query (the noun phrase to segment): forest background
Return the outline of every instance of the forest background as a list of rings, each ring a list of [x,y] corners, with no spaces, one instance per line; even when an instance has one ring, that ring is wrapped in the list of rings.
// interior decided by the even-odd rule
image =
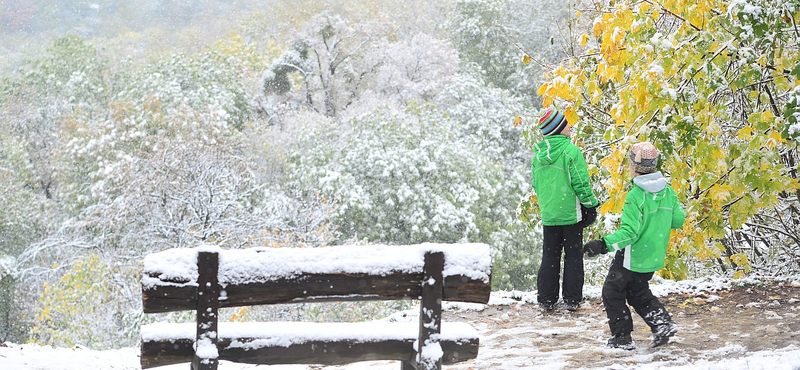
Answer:
[[[642,0],[453,0],[431,1],[206,0],[189,2],[154,0],[0,2],[0,284],[0,340],[104,349],[135,345],[140,326],[157,318],[142,313],[139,283],[143,255],[163,249],[213,243],[226,248],[265,247],[315,247],[337,244],[488,243],[493,249],[493,290],[534,290],[541,245],[536,196],[530,189],[531,145],[540,138],[536,121],[546,106],[565,110],[585,155],[602,207],[600,221],[585,233],[592,239],[615,229],[629,182],[624,153],[638,140],[652,140],[663,152],[660,168],[671,180],[688,214],[684,228],[673,233],[667,267],[658,273],[673,280],[712,274],[779,276],[800,272],[800,190],[796,137],[800,132],[799,44],[800,0]],[[383,316],[407,303],[384,303],[342,307],[333,303],[225,311],[226,319],[360,320]],[[600,282],[607,260],[587,260],[587,280]]]

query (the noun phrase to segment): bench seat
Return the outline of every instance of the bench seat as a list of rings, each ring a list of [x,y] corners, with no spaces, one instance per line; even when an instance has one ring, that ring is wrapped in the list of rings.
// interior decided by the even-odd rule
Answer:
[[[313,358],[316,365],[338,365],[362,361],[392,360],[410,362],[414,361],[416,343],[419,337],[419,322],[383,322],[327,323],[293,322],[237,323],[225,322],[219,324],[217,350],[219,360],[234,360],[239,363],[270,365],[285,364],[309,364],[309,359]],[[188,362],[192,359],[197,327],[195,323],[154,323],[142,327],[142,369]],[[470,324],[458,322],[443,322],[439,342],[443,353],[442,363],[447,365],[477,358],[480,339],[477,332]]]

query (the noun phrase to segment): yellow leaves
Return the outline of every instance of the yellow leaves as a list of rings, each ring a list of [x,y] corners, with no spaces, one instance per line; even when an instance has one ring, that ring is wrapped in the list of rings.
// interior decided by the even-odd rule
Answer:
[[[599,37],[608,30],[609,25],[614,17],[609,13],[605,13],[600,20],[596,20],[592,29],[592,32],[595,37]]]
[[[707,194],[707,198],[711,199],[712,201],[721,206],[722,203],[727,202],[730,198],[731,190],[733,189],[732,186],[725,184],[714,184],[709,190]]]
[[[601,82],[604,83],[612,82],[617,83],[623,83],[625,79],[623,71],[618,66],[614,65],[609,65],[606,60],[602,60],[597,67],[597,75]]]
[[[625,55],[623,51],[626,45],[624,41],[626,35],[626,31],[619,27],[615,27],[612,31],[603,33],[601,39],[600,50],[606,60],[615,62],[623,59]]]
[[[602,159],[601,165],[608,169],[610,176],[609,180],[604,183],[604,187],[606,188],[610,198],[601,206],[601,213],[605,214],[610,213],[620,213],[624,204],[625,198],[627,194],[626,187],[626,179],[623,175],[623,164],[625,160],[625,152],[615,145],[612,145],[612,154]]]
[[[581,37],[581,46],[585,46],[584,47],[587,45],[590,35],[586,33],[584,33]]]
[[[738,138],[743,141],[749,141],[753,134],[753,131],[752,126],[748,125],[746,126],[745,126],[736,133],[737,138]]]
[[[517,127],[522,124],[522,118],[520,116],[516,116],[514,120],[514,127]]]
[[[637,12],[640,16],[645,15],[646,15],[646,13],[652,9],[652,5],[650,3],[646,2],[642,2],[638,4],[637,5]]]
[[[579,97],[582,92],[581,88],[586,79],[585,72],[579,67],[570,64],[566,66],[562,64],[557,67],[552,73],[552,78],[546,82],[538,89],[537,93],[544,98],[543,106],[547,107],[551,105],[555,99],[559,99],[569,102],[573,102]]]
[[[230,316],[229,321],[232,322],[236,322],[236,321],[240,322],[244,322],[245,318],[245,314],[247,313],[248,309],[248,307],[242,307],[236,312],[235,312]]]
[[[62,345],[71,345],[78,337],[87,336],[93,339],[82,339],[82,343],[90,343],[95,338],[93,335],[95,320],[102,320],[99,310],[105,310],[108,303],[114,299],[115,293],[110,291],[104,279],[113,273],[119,279],[118,270],[101,261],[98,253],[91,253],[83,259],[76,261],[56,283],[47,285],[39,298],[36,312],[37,322],[33,329],[34,334],[32,339],[38,343]],[[133,283],[137,277],[127,276],[131,278],[128,282]]]
[[[596,79],[595,81],[594,79],[589,81],[586,87],[586,90],[587,94],[590,98],[590,100],[591,104],[595,104],[599,101],[602,96],[602,93],[597,84]]]
[[[749,261],[746,255],[742,253],[738,253],[731,256],[730,258],[733,263],[739,266],[742,266],[749,265]]]
[[[565,109],[563,114],[564,114],[567,119],[567,120],[570,125],[574,125],[577,123],[578,119],[578,115],[576,110],[574,106],[570,106]]]
[[[721,171],[727,170],[726,156],[726,152],[715,146],[711,153],[711,161],[708,163],[713,167],[717,167],[717,171],[718,175]]]
[[[617,4],[613,13],[606,13],[600,20],[596,22],[593,28],[593,34],[597,37],[601,37],[600,50],[604,58],[612,62],[623,61],[627,59],[627,55],[624,51],[626,47],[626,40],[627,33],[631,31],[634,15],[626,2],[621,4]]]
[[[704,27],[709,17],[714,15],[709,14],[709,9],[705,1],[698,1],[698,3],[692,5],[686,8],[685,12],[685,17],[686,21],[695,26],[700,28]]]
[[[721,128],[719,124],[718,124],[716,120],[711,120],[706,127],[706,133],[707,133],[709,137],[715,137],[719,136],[721,132]]]
[[[532,60],[532,58],[528,55],[527,54],[523,56],[523,65],[528,65]]]
[[[772,130],[768,133],[768,138],[765,144],[767,148],[774,148],[778,146],[780,144],[785,144],[786,140],[782,138],[782,136],[779,132]]]
[[[733,276],[737,279],[745,277],[748,272],[750,272],[751,268],[752,268],[748,258],[744,253],[738,253],[731,256],[730,260],[733,265],[739,268]]]
[[[658,9],[654,9],[651,13],[650,18],[654,21],[658,21],[661,15],[661,13]]]
[[[765,207],[772,207],[780,201],[780,192],[789,192],[800,183],[786,175],[787,165],[780,160],[788,143],[781,135],[785,128],[780,105],[771,105],[764,89],[744,89],[757,82],[770,85],[771,91],[789,91],[800,84],[796,76],[784,72],[794,70],[798,57],[797,49],[787,47],[773,53],[754,53],[745,61],[725,27],[727,3],[720,0],[663,0],[639,2],[623,2],[595,19],[591,32],[579,37],[583,46],[598,43],[599,54],[588,55],[582,60],[584,73],[570,65],[562,65],[548,74],[550,80],[538,90],[548,106],[558,99],[568,101],[561,106],[575,112],[603,118],[592,135],[605,131],[604,141],[613,144],[610,153],[600,161],[600,175],[609,198],[601,207],[602,213],[617,213],[621,211],[628,185],[625,150],[635,140],[650,139],[668,154],[662,165],[687,211],[687,220],[683,229],[671,237],[672,248],[680,249],[682,257],[688,254],[704,258],[718,257],[744,274],[749,263],[745,254],[728,258],[730,251],[723,250],[718,242],[740,227]],[[720,94],[728,89],[735,93],[735,99]],[[725,70],[726,66],[742,66],[741,71]],[[666,24],[680,25],[681,30],[662,26]],[[742,114],[747,117],[747,122],[741,123]],[[752,65],[755,59],[762,68]]]
[[[726,248],[719,242],[715,242],[709,246],[705,245],[701,248],[697,254],[697,257],[701,259],[701,260],[705,260],[711,258],[716,258],[720,256],[722,251]]]

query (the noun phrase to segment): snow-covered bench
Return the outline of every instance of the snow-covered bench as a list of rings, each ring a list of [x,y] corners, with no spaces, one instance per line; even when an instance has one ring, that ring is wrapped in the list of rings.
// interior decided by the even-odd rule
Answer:
[[[197,310],[197,323],[156,323],[142,326],[141,364],[143,369],[191,361],[193,370],[216,369],[219,360],[253,364],[308,364],[335,365],[362,361],[389,360],[401,361],[403,370],[441,369],[442,364],[452,364],[476,358],[479,345],[478,333],[467,323],[441,323],[441,300],[465,302],[487,303],[490,295],[491,261],[489,247],[483,244],[423,244],[406,246],[345,246],[297,249],[258,248],[242,250],[225,250],[208,246],[189,249],[173,249],[145,256],[142,282],[144,313]],[[420,299],[420,322],[318,323],[299,322],[235,323],[218,323],[218,308],[270,304],[336,301],[397,300]]]

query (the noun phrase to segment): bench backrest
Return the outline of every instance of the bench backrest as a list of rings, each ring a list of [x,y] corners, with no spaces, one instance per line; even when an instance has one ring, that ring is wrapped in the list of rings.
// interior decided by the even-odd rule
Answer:
[[[421,244],[405,246],[344,246],[300,249],[280,248],[257,248],[242,250],[223,250],[211,247],[173,249],[148,255],[145,259],[142,285],[144,313],[153,313],[197,309],[198,270],[197,255],[199,251],[213,251],[219,253],[218,279],[220,288],[220,307],[233,307],[254,305],[330,301],[350,301],[420,299],[425,252],[444,252],[444,284],[443,299],[449,301],[487,303],[490,295],[491,261],[488,246],[484,244]]]

